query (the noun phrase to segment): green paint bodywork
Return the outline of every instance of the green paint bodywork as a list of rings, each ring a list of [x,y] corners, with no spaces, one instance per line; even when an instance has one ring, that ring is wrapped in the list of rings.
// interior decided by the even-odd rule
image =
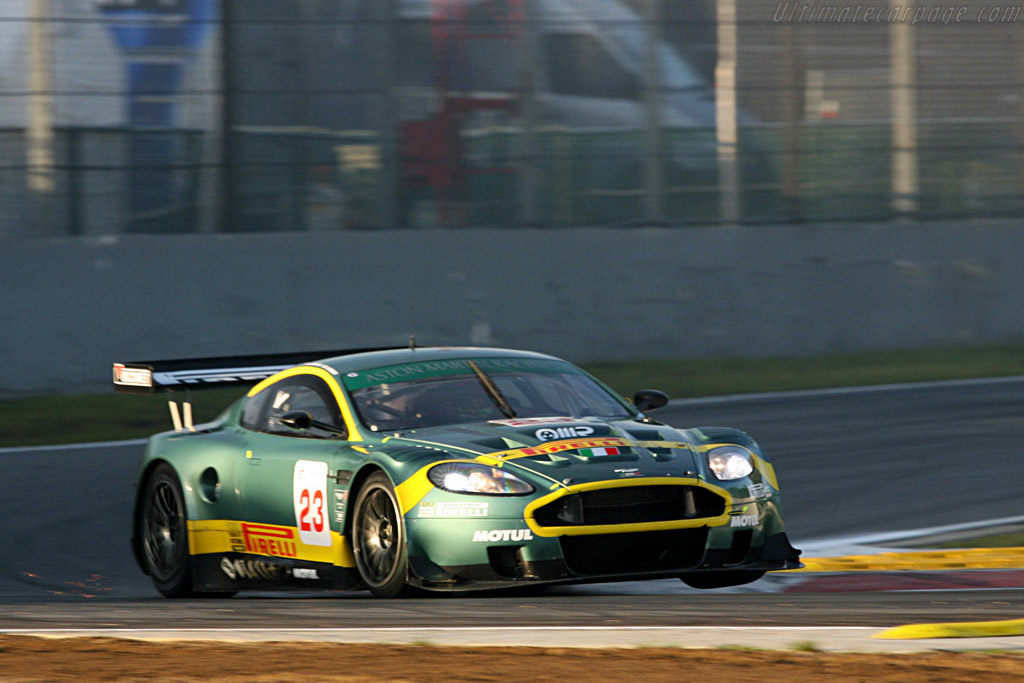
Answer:
[[[563,551],[559,538],[533,534],[523,516],[528,503],[559,490],[595,482],[619,483],[656,477],[698,480],[729,494],[731,523],[707,528],[706,551],[731,552],[738,531],[749,532],[748,545],[759,549],[770,536],[784,534],[779,492],[758,469],[736,481],[717,481],[703,452],[713,443],[742,446],[767,464],[768,459],[754,440],[741,431],[722,428],[676,429],[643,417],[632,405],[601,384],[633,417],[609,422],[590,417],[547,426],[589,428],[588,438],[618,437],[631,443],[672,442],[644,447],[632,445],[618,456],[587,458],[576,449],[550,454],[519,456],[504,460],[500,466],[536,488],[530,495],[502,496],[451,493],[430,486],[405,515],[412,582],[435,588],[494,587],[502,578],[489,572],[502,545],[516,548],[516,562],[523,566],[562,565]],[[189,521],[225,520],[294,527],[298,525],[293,495],[293,474],[297,460],[327,462],[327,515],[331,530],[349,539],[352,520],[351,508],[363,481],[372,471],[384,471],[396,488],[438,461],[467,461],[516,446],[535,447],[552,440],[536,438],[542,422],[521,426],[486,422],[409,430],[399,434],[374,432],[362,425],[363,442],[350,442],[342,438],[305,438],[255,432],[240,425],[244,396],[215,420],[190,432],[167,432],[151,437],[140,472],[139,491],[155,463],[169,462],[181,481]],[[315,366],[330,371],[344,391],[370,383],[368,369],[467,358],[523,361],[539,367],[562,362],[541,354],[495,349],[420,349],[364,353],[323,360]],[[778,569],[799,566],[795,558],[777,566],[750,563],[731,568]],[[289,566],[308,566],[310,562],[290,562],[286,558],[258,556],[259,560]],[[352,587],[357,579],[349,568],[346,581],[339,578],[334,587]],[[583,580],[563,573],[545,580]],[[209,576],[206,587],[226,589]],[[532,580],[527,569],[526,577],[506,579],[511,582]],[[333,568],[321,565],[321,575]]]

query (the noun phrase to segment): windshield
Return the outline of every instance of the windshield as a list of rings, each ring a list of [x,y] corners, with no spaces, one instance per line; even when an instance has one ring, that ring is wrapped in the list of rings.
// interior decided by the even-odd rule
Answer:
[[[481,358],[421,362],[347,373],[343,380],[363,424],[373,431],[396,431],[462,423],[515,418],[558,416],[622,419],[632,417],[631,409],[576,367],[558,360],[519,358]],[[488,380],[493,384],[494,392],[487,386]]]

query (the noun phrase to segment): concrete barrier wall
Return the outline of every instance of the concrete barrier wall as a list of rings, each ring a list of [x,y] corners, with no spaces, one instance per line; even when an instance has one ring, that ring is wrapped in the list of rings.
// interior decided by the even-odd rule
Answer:
[[[1014,222],[963,224],[772,226],[725,228],[402,231],[233,235],[131,236],[84,239],[0,241],[0,395],[108,390],[112,361],[406,344],[411,331],[421,344],[489,344],[545,351],[574,361],[660,357],[803,355],[960,342],[985,343],[1024,337],[1024,226]]]

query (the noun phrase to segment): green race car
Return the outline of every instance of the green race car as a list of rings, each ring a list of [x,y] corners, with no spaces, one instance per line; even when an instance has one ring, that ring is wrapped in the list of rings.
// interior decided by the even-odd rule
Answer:
[[[139,473],[131,541],[139,563],[165,597],[274,588],[368,590],[380,597],[398,596],[410,588],[456,591],[527,585],[678,577],[693,587],[712,588],[752,582],[769,570],[800,568],[799,555],[784,532],[779,486],[773,467],[753,438],[740,431],[721,427],[674,429],[645,415],[669,400],[659,391],[641,391],[631,403],[573,364],[539,353],[485,348],[413,348],[352,352],[113,364],[115,388],[136,393],[172,392],[171,410],[176,430],[152,436]],[[247,393],[210,424],[192,425],[189,390],[251,384]]]

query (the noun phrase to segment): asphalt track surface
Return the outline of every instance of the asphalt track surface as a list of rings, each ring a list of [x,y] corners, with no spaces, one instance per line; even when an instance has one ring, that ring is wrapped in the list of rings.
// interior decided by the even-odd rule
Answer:
[[[472,594],[466,597],[377,600],[366,594],[243,594],[227,600],[170,601],[160,598],[132,560],[127,540],[134,479],[143,446],[136,444],[0,452],[0,630],[61,628],[214,629],[239,632],[263,629],[497,627],[555,626],[568,627],[713,626],[886,627],[909,622],[1019,619],[1024,613],[1024,590],[793,593],[747,592],[693,592],[676,580],[547,588],[524,593]],[[751,432],[773,459],[782,485],[787,528],[796,546],[819,539],[958,524],[1024,514],[1021,479],[1024,426],[1024,378],[871,389],[737,397],[676,402],[655,416],[676,426],[729,425]]]

